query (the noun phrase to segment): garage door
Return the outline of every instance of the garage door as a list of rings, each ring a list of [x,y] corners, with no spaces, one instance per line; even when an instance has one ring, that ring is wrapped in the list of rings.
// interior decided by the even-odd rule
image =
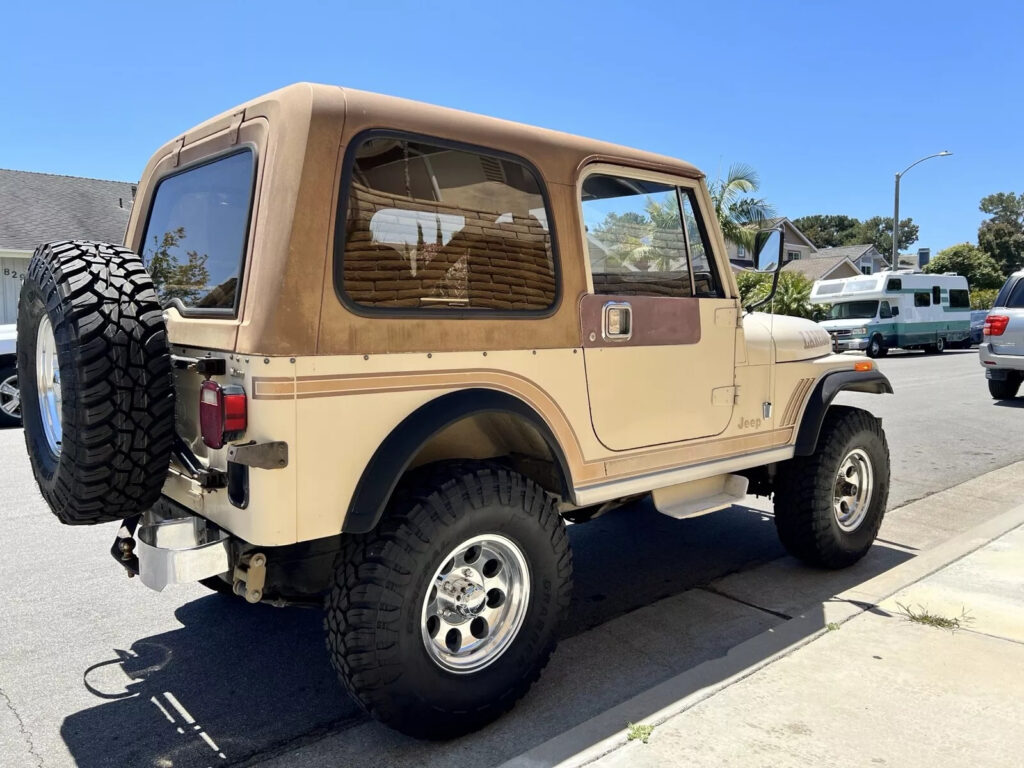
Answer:
[[[0,324],[16,323],[17,315],[18,297],[28,264],[28,259],[21,258],[1,257],[0,262]]]

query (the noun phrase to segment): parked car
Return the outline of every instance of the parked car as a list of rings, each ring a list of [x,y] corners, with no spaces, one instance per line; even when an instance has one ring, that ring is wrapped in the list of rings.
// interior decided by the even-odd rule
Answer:
[[[0,325],[0,427],[16,426],[21,423],[21,405],[16,367],[16,324]]]
[[[980,345],[983,340],[983,331],[986,318],[990,310],[972,310],[970,316],[970,344],[973,346]]]
[[[43,496],[60,522],[78,525],[125,519],[113,548],[117,561],[152,589],[198,580],[247,600],[325,604],[330,657],[344,685],[372,716],[417,737],[444,738],[474,730],[508,710],[541,674],[571,599],[572,560],[564,517],[580,523],[647,493],[666,516],[685,518],[728,507],[747,493],[774,494],[776,528],[787,551],[821,568],[850,566],[871,548],[886,508],[890,456],[880,421],[863,409],[831,405],[838,391],[892,392],[872,361],[831,354],[829,334],[808,320],[749,312],[742,306],[703,173],[685,162],[624,147],[414,102],[334,87],[300,84],[256,99],[179,136],[155,152],[140,180],[124,246],[64,240],[37,248],[20,296],[18,360],[28,454]],[[144,268],[158,254],[161,271]]]
[[[1016,397],[1024,376],[1024,269],[1012,274],[1003,285],[984,321],[983,340],[979,347],[979,360],[985,371],[991,396],[995,399],[1010,399]]]
[[[835,351],[862,350],[870,358],[884,357],[890,349],[922,349],[929,353],[941,353],[948,347],[969,347],[970,300],[967,279],[959,274],[936,275],[899,271],[815,281],[809,298],[812,303],[830,305],[828,318],[818,323],[831,335]]]

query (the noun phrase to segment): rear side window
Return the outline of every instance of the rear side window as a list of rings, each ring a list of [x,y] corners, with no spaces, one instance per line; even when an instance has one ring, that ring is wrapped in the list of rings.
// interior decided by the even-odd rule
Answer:
[[[914,297],[914,302],[916,307],[928,307],[931,305],[930,298],[930,294],[927,292],[915,292]]]
[[[141,254],[162,302],[166,304],[176,301],[187,313],[189,309],[203,313],[232,314],[236,311],[251,208],[254,173],[254,156],[252,150],[246,149],[163,178],[157,186],[144,235]]]
[[[932,291],[932,302],[936,305],[941,304],[941,288],[938,286],[933,286]]]
[[[993,307],[1020,308],[1024,307],[1024,279],[1020,279],[1011,277],[1000,290],[994,303]]]
[[[556,270],[546,200],[538,177],[525,163],[501,155],[393,135],[373,134],[350,148],[346,166],[347,191],[344,238],[337,278],[344,298],[360,307],[390,311],[403,308],[440,312],[458,310],[548,312],[557,300]]]
[[[950,301],[950,307],[960,309],[970,309],[970,299],[968,290],[958,289],[952,289],[949,291]]]

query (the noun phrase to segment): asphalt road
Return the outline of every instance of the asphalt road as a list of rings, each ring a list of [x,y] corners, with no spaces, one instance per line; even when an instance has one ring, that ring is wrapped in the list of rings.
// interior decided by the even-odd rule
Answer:
[[[20,430],[0,431],[0,532],[0,765],[183,766],[235,765],[432,766],[496,764],[685,669],[728,652],[731,647],[777,624],[796,611],[895,565],[979,519],[1002,510],[1005,498],[989,497],[984,480],[970,486],[972,503],[923,501],[889,515],[878,546],[854,569],[827,574],[807,569],[783,555],[763,500],[688,521],[674,521],[639,503],[570,530],[576,565],[576,592],[560,648],[541,682],[508,717],[479,733],[449,744],[426,744],[408,739],[367,720],[341,691],[326,660],[318,611],[251,606],[188,585],[157,594],[124,577],[107,553],[116,525],[69,529],[56,523],[38,496],[28,466]],[[843,395],[845,402],[866,406],[883,417],[894,465],[890,510],[1024,458],[1024,444],[1017,440],[1024,400],[1000,404],[990,400],[975,351],[932,356],[899,353],[879,362],[897,390],[895,396]]]

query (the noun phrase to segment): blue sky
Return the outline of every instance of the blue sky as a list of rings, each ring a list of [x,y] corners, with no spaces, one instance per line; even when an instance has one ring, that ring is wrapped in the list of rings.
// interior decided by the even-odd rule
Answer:
[[[862,218],[892,214],[893,174],[923,155],[949,148],[955,156],[928,161],[910,171],[901,184],[901,217],[911,216],[922,228],[918,245],[939,249],[977,237],[979,198],[997,191],[1024,192],[1024,107],[1020,80],[1024,58],[1024,5],[1013,2],[807,2],[751,3],[625,2],[409,3],[252,2],[9,3],[4,12],[5,41],[0,50],[0,167],[135,181],[155,148],[199,121],[271,89],[300,80],[341,84],[475,111],[649,149],[687,159],[714,178],[733,162],[746,162],[760,171],[763,195],[785,216],[837,212]]]

